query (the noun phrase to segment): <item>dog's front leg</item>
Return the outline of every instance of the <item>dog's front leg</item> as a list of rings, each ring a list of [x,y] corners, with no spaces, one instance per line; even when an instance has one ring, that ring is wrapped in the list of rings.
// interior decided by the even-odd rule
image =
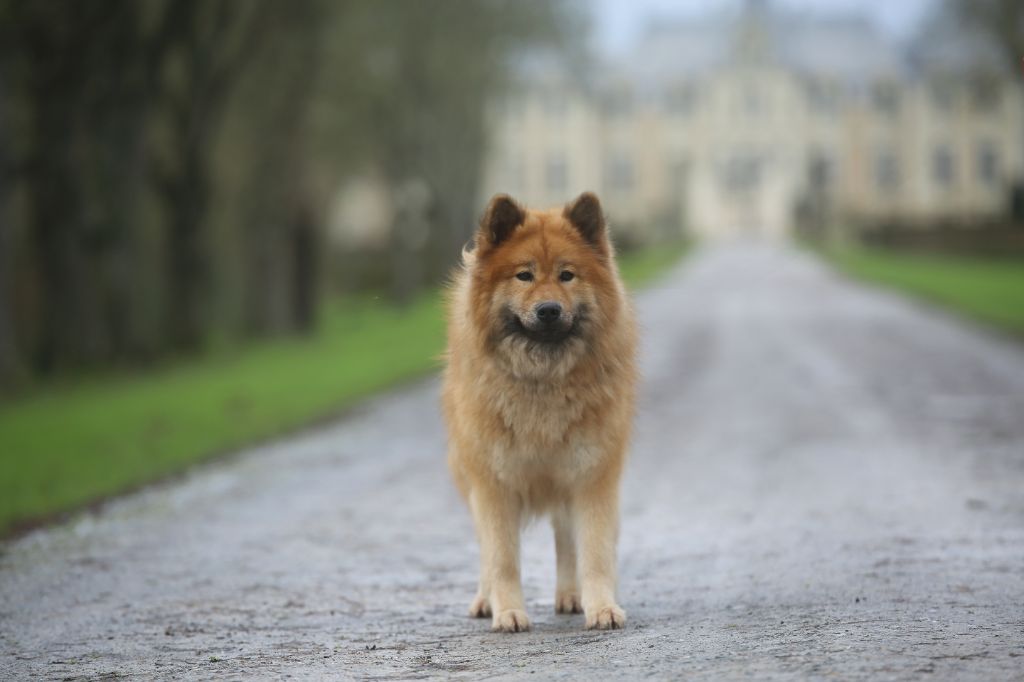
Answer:
[[[624,627],[627,615],[616,602],[616,546],[618,531],[618,481],[606,479],[588,487],[577,498],[574,509],[579,536],[580,562],[582,590],[582,603],[587,629],[616,629]]]
[[[525,610],[519,573],[519,548],[522,507],[516,496],[502,490],[497,486],[478,486],[472,492],[472,508],[480,542],[481,560],[481,589],[489,589],[489,601],[492,613],[492,629],[496,631],[515,632],[528,630],[530,626]]]
[[[555,602],[555,612],[560,613],[578,613],[582,612],[578,582],[576,536],[573,515],[566,509],[557,509],[552,514],[552,525],[554,532],[556,555],[557,576]]]

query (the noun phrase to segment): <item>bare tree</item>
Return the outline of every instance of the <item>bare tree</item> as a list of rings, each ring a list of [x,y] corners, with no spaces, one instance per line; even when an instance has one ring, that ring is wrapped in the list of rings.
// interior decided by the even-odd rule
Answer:
[[[149,119],[169,53],[179,39],[174,30],[189,6],[169,0],[140,3],[129,0],[112,0],[102,3],[69,3],[56,0],[42,0],[32,3],[4,2],[0,8],[4,33],[3,73],[21,112],[18,122],[3,122],[5,131],[17,140],[11,165],[18,170],[10,179],[23,187],[28,209],[24,212],[35,278],[25,285],[38,292],[32,362],[38,371],[109,359],[128,344],[131,293],[143,267],[132,258],[131,245],[138,234],[138,203],[144,188],[145,150]]]
[[[11,280],[10,271],[12,249],[11,230],[11,218],[9,206],[10,188],[13,173],[9,156],[9,143],[6,138],[5,109],[7,104],[2,76],[0,76],[0,390],[12,384],[20,373],[18,356],[11,312],[11,298],[9,286]]]
[[[93,2],[0,0],[0,382],[22,367],[37,374],[199,348],[216,328],[248,335],[310,329],[314,323],[321,286],[321,223],[332,187],[371,166],[403,200],[392,231],[395,245],[387,264],[396,298],[406,300],[445,271],[474,223],[480,171],[486,144],[484,105],[507,83],[511,54],[532,45],[560,43],[564,38],[568,3],[477,0],[384,3],[367,0],[108,0]]]
[[[1002,54],[1012,73],[1018,73],[1024,59],[1024,4],[1018,0],[951,0],[953,12],[963,24],[974,27],[991,38]]]
[[[167,219],[166,304],[166,335],[175,348],[192,350],[202,344],[206,329],[205,305],[209,298],[209,245],[205,243],[203,229],[213,191],[210,162],[214,141],[232,90],[256,48],[260,37],[269,26],[266,2],[245,3],[228,0],[175,0],[181,8],[171,33],[179,39],[169,57],[171,76],[160,107],[169,141],[155,170],[156,185]]]
[[[254,335],[308,330],[312,327],[319,284],[317,278],[319,222],[310,169],[309,111],[314,101],[323,40],[327,36],[322,24],[326,14],[339,8],[323,3],[310,1],[298,4],[278,2],[272,5],[275,38],[258,56],[235,106],[246,112],[247,141],[253,153],[244,186],[240,251],[244,257],[243,312],[246,331]]]
[[[411,184],[424,183],[430,195],[430,216],[417,229],[427,231],[419,261],[425,266],[416,277],[409,272],[408,242],[408,224],[395,224],[396,249],[392,249],[392,289],[397,299],[406,301],[426,281],[436,281],[447,271],[475,222],[482,165],[486,147],[485,107],[493,96],[508,85],[513,56],[533,47],[561,47],[582,36],[572,5],[558,2],[535,3],[510,0],[451,0],[437,3],[352,3],[337,18],[327,72],[337,79],[336,99],[345,103],[346,111],[334,133],[342,139],[340,157],[369,159],[395,192]],[[408,221],[408,216],[398,211],[397,220]],[[359,131],[357,140],[348,136],[353,131]]]

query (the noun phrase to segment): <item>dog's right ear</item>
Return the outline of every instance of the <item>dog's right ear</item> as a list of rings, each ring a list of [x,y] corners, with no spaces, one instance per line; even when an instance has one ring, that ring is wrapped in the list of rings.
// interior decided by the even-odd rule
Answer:
[[[600,249],[602,245],[606,243],[606,222],[601,204],[597,196],[591,192],[584,192],[566,206],[563,213],[564,217],[573,225],[584,239],[591,245]]]
[[[522,207],[509,196],[505,194],[498,194],[491,199],[481,219],[477,242],[478,246],[488,245],[495,246],[503,242],[525,221],[526,215]]]

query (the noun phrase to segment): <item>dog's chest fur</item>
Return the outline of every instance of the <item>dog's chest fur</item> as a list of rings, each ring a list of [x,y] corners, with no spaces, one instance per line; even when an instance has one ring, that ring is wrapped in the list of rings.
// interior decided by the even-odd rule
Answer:
[[[547,383],[507,379],[501,382],[501,390],[491,392],[487,399],[487,407],[500,422],[500,437],[496,439],[491,450],[491,465],[499,480],[519,488],[569,487],[590,471],[602,455],[600,446],[601,426],[594,418],[596,394],[593,388],[570,381]]]

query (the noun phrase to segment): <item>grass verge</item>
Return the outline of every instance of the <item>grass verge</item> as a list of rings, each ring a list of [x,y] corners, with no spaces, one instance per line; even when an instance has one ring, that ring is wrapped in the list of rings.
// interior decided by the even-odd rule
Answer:
[[[0,536],[171,474],[207,457],[279,435],[336,413],[375,392],[434,370],[445,340],[441,294],[434,291],[401,310],[367,297],[346,299],[329,307],[317,332],[312,337],[254,343],[234,352],[199,358],[143,374],[90,379],[44,387],[19,400],[0,405]],[[683,247],[674,246],[631,253],[619,259],[623,275],[632,287],[646,284],[683,256]]]
[[[823,250],[825,257],[846,273],[855,277],[905,291],[950,308],[969,317],[1024,337],[1024,258],[985,259],[907,254],[870,249]]]
[[[641,288],[651,283],[681,259],[691,246],[686,242],[675,242],[663,246],[635,251],[619,256],[619,267],[621,276],[632,289]]]

